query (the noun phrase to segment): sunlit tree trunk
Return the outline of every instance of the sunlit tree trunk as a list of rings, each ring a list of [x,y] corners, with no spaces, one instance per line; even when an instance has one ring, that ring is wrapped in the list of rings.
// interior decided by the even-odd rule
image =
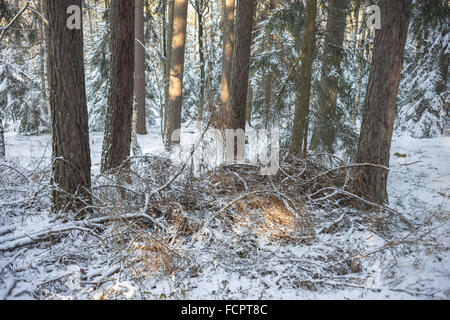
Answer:
[[[228,128],[230,128],[231,124],[232,115],[230,103],[230,92],[232,63],[233,59],[234,37],[235,0],[222,0],[222,7],[223,43],[222,68],[220,97],[221,101],[222,114],[223,120],[227,123],[223,124]]]
[[[363,115],[359,145],[357,155],[357,163],[369,163],[389,167],[391,141],[392,137],[398,90],[399,86],[404,57],[405,47],[410,18],[411,0],[381,0],[381,30],[377,30],[375,40],[375,46],[363,111]],[[361,192],[373,201],[384,203],[388,201],[387,186],[388,169],[369,166],[361,168],[360,179]]]
[[[184,72],[185,50],[187,20],[188,0],[174,0],[173,34],[171,44],[170,82],[169,85],[169,103],[166,145],[170,146],[174,142],[170,140],[174,131],[181,128],[182,101],[183,81]]]

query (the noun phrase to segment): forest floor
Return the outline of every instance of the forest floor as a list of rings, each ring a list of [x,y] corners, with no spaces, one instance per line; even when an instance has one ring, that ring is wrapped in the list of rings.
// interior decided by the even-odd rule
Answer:
[[[114,178],[99,174],[102,133],[91,133],[93,191],[97,207],[95,212],[82,221],[50,213],[49,181],[51,145],[49,135],[22,137],[11,131],[6,132],[7,159],[0,163],[0,299],[450,299],[450,138],[416,139],[403,136],[394,138],[388,188],[391,206],[380,211],[357,205],[349,205],[347,200],[321,203],[311,196],[302,202],[292,197],[292,189],[269,188],[277,182],[264,180],[265,191],[258,191],[261,186],[246,175],[248,170],[224,169],[206,177],[192,178],[184,173],[171,184],[161,188],[178,169],[159,156],[164,153],[158,130],[137,138],[143,151],[150,156],[132,164],[137,176],[132,182],[123,184],[118,193]],[[240,188],[231,187],[233,181],[240,181]],[[292,177],[287,174],[283,181],[289,182]],[[229,179],[229,184],[216,179]]]

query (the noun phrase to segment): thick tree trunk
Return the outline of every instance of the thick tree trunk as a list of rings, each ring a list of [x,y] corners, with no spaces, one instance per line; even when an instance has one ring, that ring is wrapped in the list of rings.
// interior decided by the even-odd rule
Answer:
[[[173,32],[172,40],[170,77],[169,94],[168,127],[166,141],[166,145],[170,146],[174,142],[170,140],[174,131],[181,128],[182,101],[183,81],[184,72],[185,50],[186,31],[187,23],[187,18],[188,0],[174,0],[174,9]]]
[[[311,149],[313,149],[333,154],[336,134],[336,112],[339,89],[339,80],[341,77],[341,63],[343,56],[343,45],[346,25],[347,12],[350,0],[331,0],[328,9],[328,16],[325,39],[324,58],[322,66],[321,75],[316,123],[311,141]]]
[[[108,103],[107,118],[105,128],[102,159],[102,173],[119,167],[130,154],[131,126],[133,107],[134,81],[135,15],[135,1],[112,0],[111,5],[110,15],[111,21],[111,62],[110,87]]]
[[[375,40],[375,47],[373,55],[372,66],[364,105],[360,139],[357,155],[357,163],[369,163],[389,167],[391,141],[392,137],[397,97],[404,57],[405,46],[410,18],[411,0],[381,0],[381,30],[377,30]],[[361,169],[360,173],[361,191],[369,198],[379,203],[386,203],[388,198],[386,189],[387,185],[388,169],[367,166]]]
[[[234,43],[234,24],[235,0],[222,0],[223,8],[223,16],[222,21],[223,27],[223,45],[222,66],[220,100],[221,98],[222,117],[226,128],[230,128],[231,126],[232,115],[230,101],[231,74],[233,57]]]
[[[312,72],[312,66],[314,58],[316,31],[317,0],[307,0],[306,17],[306,21],[305,34],[301,53],[303,56],[301,60],[300,83],[299,91],[297,95],[296,109],[295,111],[293,131],[291,139],[290,150],[290,155],[298,155],[303,153],[306,148],[307,134],[307,118],[309,115],[310,97]]]
[[[144,0],[136,0],[135,17],[135,39],[136,37],[135,46],[135,69],[134,73],[135,79],[135,97],[137,105],[137,113],[136,134],[147,134],[146,122],[145,89],[145,59],[144,36]]]
[[[58,211],[63,210],[79,210],[89,205],[91,201],[89,191],[91,183],[91,166],[88,125],[88,114],[86,101],[85,78],[83,55],[83,30],[70,30],[66,27],[67,9],[70,5],[82,5],[81,0],[45,0],[47,6],[49,26],[50,86],[50,99],[52,126],[53,154],[52,181],[54,188],[52,195],[54,209]]]
[[[232,67],[230,89],[230,99],[233,116],[232,129],[241,129],[245,131],[246,117],[246,108],[248,85],[252,37],[254,12],[255,10],[255,0],[238,0],[236,10],[235,43],[233,58],[234,58]]]

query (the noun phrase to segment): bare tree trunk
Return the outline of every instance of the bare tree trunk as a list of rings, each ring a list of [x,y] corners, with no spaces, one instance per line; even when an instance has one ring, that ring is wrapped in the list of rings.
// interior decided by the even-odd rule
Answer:
[[[450,104],[448,100],[448,93],[447,88],[448,76],[449,60],[449,56],[446,48],[443,48],[440,54],[439,59],[440,81],[438,81],[436,89],[437,94],[441,97],[442,104],[442,108],[444,115],[442,131],[442,134],[450,135]]]
[[[302,154],[306,147],[305,143],[307,136],[307,117],[309,116],[310,96],[311,92],[312,66],[314,58],[314,53],[316,28],[317,0],[307,0],[306,17],[306,24],[304,40],[302,48],[302,64],[300,74],[300,86],[297,98],[293,129],[290,147],[290,154],[295,155]]]
[[[236,10],[235,44],[233,56],[234,58],[232,68],[230,88],[230,97],[231,107],[233,114],[232,129],[241,129],[245,131],[246,117],[246,108],[248,85],[251,49],[254,13],[256,4],[254,0],[238,0]]]
[[[199,112],[198,121],[202,121],[203,117],[205,98],[206,79],[204,45],[204,14],[208,4],[205,0],[196,0],[195,4],[195,8],[197,13],[198,35],[197,36],[199,57],[200,67],[200,85],[199,108]]]
[[[90,204],[91,198],[89,191],[91,184],[91,164],[88,125],[88,115],[86,99],[85,78],[83,55],[83,30],[70,30],[66,28],[66,10],[71,5],[82,5],[81,0],[61,0],[57,1],[45,0],[47,6],[49,26],[50,86],[50,100],[52,124],[53,154],[52,183],[54,187],[52,195],[54,209],[58,211],[65,210],[81,210]]]
[[[230,129],[232,116],[230,101],[231,74],[233,57],[234,43],[234,24],[235,0],[222,0],[223,8],[223,16],[222,21],[223,27],[223,47],[222,64],[221,87],[220,95],[222,112],[226,127]]]
[[[102,173],[119,167],[126,160],[130,153],[131,127],[133,108],[134,82],[135,14],[135,1],[112,0],[111,5],[110,13],[111,21],[111,66],[109,99],[103,146],[102,163]]]
[[[247,97],[247,108],[246,112],[247,124],[251,127],[252,127],[251,122],[253,107],[253,88],[251,83],[249,82]]]
[[[364,105],[360,139],[356,160],[360,163],[369,163],[389,167],[391,141],[392,137],[398,90],[399,86],[404,57],[405,47],[410,18],[411,0],[381,0],[381,30],[377,30],[375,40],[375,47],[373,55],[372,66]],[[361,192],[369,198],[379,203],[384,203],[388,201],[387,186],[388,169],[366,166],[361,169]]]
[[[132,122],[132,126],[131,143],[130,148],[131,146],[131,150],[132,155],[136,156],[140,156],[142,155],[142,151],[138,142],[137,137],[137,122],[138,116],[137,107],[137,103],[134,103],[133,109]]]
[[[360,19],[362,0],[356,0],[355,2],[355,6],[353,12],[353,17],[355,22],[354,25],[353,44],[353,52],[355,55],[357,48],[358,50],[358,35],[360,24],[359,26]]]
[[[166,141],[166,145],[170,146],[172,143],[171,138],[174,131],[181,128],[182,101],[183,81],[184,72],[185,50],[187,20],[188,0],[174,0],[174,9],[173,32],[171,50],[171,60],[170,77],[169,94],[168,127]]]
[[[43,108],[44,114],[49,115],[50,113],[50,100],[49,77],[49,65],[48,42],[49,44],[48,37],[48,26],[41,20],[42,35],[43,41],[43,50],[42,55],[43,63],[41,79],[42,82],[41,87],[44,97],[44,106]],[[42,14],[44,18],[48,20],[47,14],[46,1],[42,0],[40,2],[40,9]]]
[[[165,65],[164,86],[164,104],[165,102],[164,109],[164,127],[163,131],[165,140],[168,136],[169,111],[169,98],[170,76],[171,63],[172,49],[173,27],[174,17],[174,0],[168,0],[168,21],[167,25],[166,60]]]
[[[2,158],[6,156],[5,139],[4,132],[3,121],[0,117],[0,158]]]
[[[361,100],[362,83],[363,77],[364,52],[362,47],[368,35],[368,29],[365,29],[357,39],[357,46],[355,50],[360,49],[356,53],[358,67],[357,82],[357,87],[353,107],[351,119],[354,126],[355,125],[359,108],[360,108]]]
[[[325,39],[324,58],[321,73],[321,80],[319,92],[318,113],[317,111],[316,124],[311,141],[311,148],[332,154],[335,152],[334,147],[336,136],[336,115],[337,103],[339,92],[339,80],[341,77],[341,63],[343,56],[343,45],[346,26],[347,11],[349,4],[349,0],[331,0],[328,9],[328,16]]]
[[[134,73],[135,89],[135,94],[137,113],[136,134],[147,134],[146,121],[146,114],[145,97],[146,93],[145,88],[145,59],[144,36],[144,0],[136,0],[135,17],[135,35],[136,39],[135,44],[135,69]]]

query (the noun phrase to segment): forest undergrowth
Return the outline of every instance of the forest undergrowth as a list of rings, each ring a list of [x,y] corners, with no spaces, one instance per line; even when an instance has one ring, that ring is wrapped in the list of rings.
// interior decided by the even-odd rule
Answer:
[[[303,297],[356,288],[361,298],[372,292],[381,292],[387,282],[392,291],[402,281],[396,265],[402,257],[413,256],[416,260],[429,254],[437,256],[445,249],[434,236],[434,231],[447,224],[448,216],[441,211],[413,216],[371,202],[358,195],[357,171],[362,165],[349,165],[333,156],[333,167],[323,165],[325,158],[330,160],[330,155],[317,155],[310,158],[282,160],[276,176],[260,176],[257,165],[228,165],[194,174],[193,168],[187,164],[176,166],[167,158],[153,156],[131,157],[118,174],[99,174],[94,179],[92,189],[93,204],[88,213],[56,214],[50,212],[50,167],[40,163],[31,171],[8,161],[0,162],[1,206],[0,227],[1,286],[5,287],[3,299],[25,295],[39,299],[164,299],[171,298],[182,299],[209,296],[216,298],[277,298],[281,294]],[[397,289],[409,295],[431,297],[449,294],[441,291],[432,292],[426,288],[415,287],[411,290]]]

